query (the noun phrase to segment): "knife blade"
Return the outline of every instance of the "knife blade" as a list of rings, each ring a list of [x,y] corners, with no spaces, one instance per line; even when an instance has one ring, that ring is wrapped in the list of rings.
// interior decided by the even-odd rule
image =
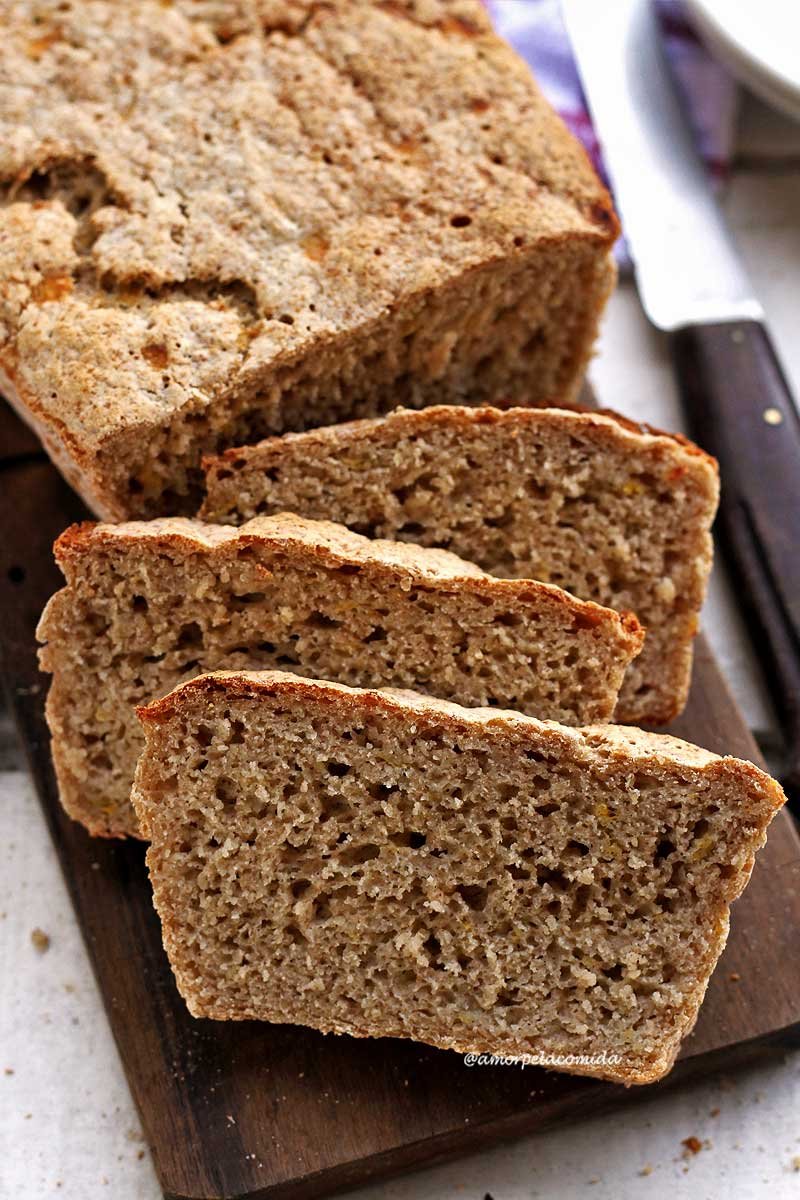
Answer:
[[[734,319],[763,319],[763,313],[740,263],[716,203],[673,82],[651,5],[645,0],[618,0],[601,6],[591,0],[561,0],[567,28],[632,257],[641,301],[650,320],[662,330],[672,330],[688,323]]]
[[[754,641],[761,652],[765,673],[782,724],[787,750],[785,784],[800,795],[800,417],[763,320],[764,314],[738,257],[697,150],[664,53],[655,14],[649,0],[619,0],[600,6],[593,0],[562,0],[563,14],[631,254],[639,296],[651,322],[666,333],[688,419],[697,442],[720,461],[721,495],[718,529]]]

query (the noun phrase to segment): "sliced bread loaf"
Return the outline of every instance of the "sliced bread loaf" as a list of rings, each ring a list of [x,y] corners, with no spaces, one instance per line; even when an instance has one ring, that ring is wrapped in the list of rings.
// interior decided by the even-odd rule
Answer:
[[[62,799],[67,810],[95,833],[117,835],[137,832],[128,796],[142,737],[133,707],[159,697],[185,678],[220,667],[289,667],[296,672],[358,685],[411,687],[469,704],[509,706],[572,724],[611,717],[625,668],[642,643],[637,620],[576,599],[555,587],[524,581],[500,581],[446,552],[366,539],[342,527],[285,515],[257,519],[238,529],[177,518],[115,526],[83,525],[67,530],[54,547],[68,585],[51,600],[40,623],[42,668],[54,673],[47,708]]]
[[[277,673],[203,675],[140,711],[147,738],[132,794],[149,847],[148,862],[165,943],[180,990],[194,1016],[299,1023],[342,1034],[409,1037],[459,1051],[528,1057],[565,1069],[631,1083],[650,1082],[666,1073],[693,1022],[728,931],[729,905],[742,892],[771,818],[784,799],[779,786],[751,764],[709,753],[672,738],[611,726],[575,730],[495,710],[467,709],[410,693],[361,691]]]
[[[711,527],[719,495],[716,462],[683,438],[655,432],[609,414],[544,410],[438,407],[420,413],[400,410],[382,419],[361,421],[268,441],[206,461],[207,498],[202,514],[211,521],[234,522],[285,509],[340,521],[362,533],[446,548],[500,576],[549,580],[584,598],[618,609],[634,611],[647,630],[644,650],[627,671],[616,719],[633,723],[667,723],[684,707],[690,681],[693,639],[712,561]]]

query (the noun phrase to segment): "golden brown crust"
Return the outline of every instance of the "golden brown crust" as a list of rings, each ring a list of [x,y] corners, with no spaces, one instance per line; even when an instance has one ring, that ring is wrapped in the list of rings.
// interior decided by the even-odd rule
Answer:
[[[616,1041],[605,1029],[614,1012],[613,1000],[592,1014],[590,1003],[584,1006],[581,1034],[591,1045],[626,1050],[614,1065],[572,1064],[566,1067],[577,1072],[628,1084],[653,1082],[669,1071],[683,1038],[691,1029],[713,967],[728,937],[728,906],[743,890],[753,865],[754,851],[762,844],[766,827],[784,798],[780,788],[753,764],[720,757],[671,737],[604,726],[576,730],[493,709],[468,710],[409,692],[368,691],[271,672],[230,672],[201,676],[138,711],[146,732],[147,750],[140,761],[134,799],[146,833],[153,836],[148,857],[164,934],[179,986],[195,1015],[216,1018],[306,1021],[325,1032],[347,1033],[355,1036],[417,1036],[442,1047],[464,1052],[530,1055],[540,1043],[528,1041],[521,1027],[507,1028],[500,1007],[493,1016],[494,1035],[491,1028],[475,1025],[468,1031],[428,1018],[428,1005],[419,1023],[397,1019],[390,1004],[371,1008],[368,1017],[357,1011],[343,1013],[312,1000],[313,1012],[300,1013],[295,1006],[289,1014],[260,986],[257,967],[250,987],[243,981],[247,972],[218,970],[215,933],[196,917],[194,879],[206,857],[199,864],[189,862],[197,844],[204,848],[211,830],[213,847],[229,837],[235,855],[237,845],[259,845],[265,872],[283,870],[270,845],[260,840],[261,813],[255,815],[245,800],[239,810],[237,795],[230,793],[238,780],[246,797],[256,788],[259,771],[267,765],[252,766],[235,753],[225,758],[231,724],[251,734],[264,755],[264,738],[275,732],[273,713],[279,722],[288,721],[297,745],[297,730],[313,719],[324,757],[337,757],[363,771],[362,759],[353,764],[339,731],[367,728],[367,748],[388,754],[399,777],[405,779],[406,751],[419,771],[415,752],[402,750],[411,743],[456,749],[459,758],[449,760],[456,776],[450,782],[460,797],[458,769],[451,764],[464,762],[468,774],[470,753],[495,761],[504,787],[515,793],[521,788],[516,775],[509,788],[508,766],[527,759],[553,764],[552,776],[546,766],[545,792],[549,801],[547,817],[568,799],[556,840],[569,835],[577,826],[572,821],[587,821],[579,802],[572,809],[573,783],[566,775],[557,783],[563,764],[578,778],[596,779],[599,788],[612,781],[614,820],[626,822],[613,835],[630,848],[629,866],[645,873],[639,881],[647,889],[655,886],[647,873],[659,868],[659,853],[670,855],[680,846],[677,862],[689,873],[686,906],[663,910],[660,918],[657,906],[650,928],[654,940],[665,922],[673,922],[648,968],[644,956],[636,960],[647,980],[640,1003],[647,1007],[660,968],[670,963],[668,943],[683,948],[688,936],[697,952],[684,962],[679,979],[665,970],[662,987],[677,987],[669,1002],[657,994],[651,1015],[656,1022],[648,1036],[640,1035],[633,1044],[617,1026]],[[174,789],[175,762],[181,760],[185,745],[194,746],[198,722],[207,731],[216,730],[224,762],[215,769],[225,773],[227,807],[221,815],[213,781],[193,795],[191,818],[184,811],[187,804]],[[580,825],[586,866],[578,871],[573,858],[565,869],[570,878],[591,887],[597,870],[601,876],[627,869],[601,848],[610,810],[604,803],[589,807],[599,826]],[[442,793],[449,796],[445,783],[434,789],[429,823],[423,804],[413,806],[415,828],[421,828],[436,847],[446,841],[440,827],[452,814],[446,800],[438,813],[447,815],[432,816]],[[520,830],[527,823],[525,802],[512,813],[501,808],[501,830]],[[433,929],[433,941],[439,948],[448,936],[450,917],[443,918],[441,929],[420,911],[420,925],[427,932]],[[367,846],[379,869],[382,815],[360,835],[380,844]],[[548,986],[558,992],[564,976],[558,970],[541,984],[539,1003],[550,1004]],[[543,1036],[548,1053],[572,1052],[568,1037]],[[553,836],[542,827],[533,835],[537,851],[549,862],[547,838]],[[716,875],[692,875],[712,853]],[[499,954],[508,935],[508,919],[491,945]],[[422,894],[440,898],[452,891],[452,877],[446,877],[442,889]],[[353,894],[373,896],[378,874],[370,876],[368,891],[356,885]],[[614,905],[608,879],[602,880],[602,904]],[[525,903],[543,904],[536,879]],[[344,986],[350,996],[357,976],[351,967]],[[497,802],[490,783],[485,798],[487,809]],[[719,837],[731,837],[731,848],[720,853]],[[329,710],[333,732],[327,742],[325,709]],[[654,808],[639,808],[644,793],[650,795]],[[420,987],[430,959],[420,959]],[[361,920],[355,899],[350,911],[350,920]],[[604,906],[603,931],[614,918]],[[218,919],[227,920],[224,901],[216,911]],[[459,1004],[469,1011],[470,997],[462,993]],[[191,953],[187,953],[187,929],[192,929]],[[455,879],[464,879],[464,866],[460,861]],[[661,852],[661,837],[675,839]],[[262,722],[259,700],[268,698]],[[529,800],[532,815],[539,812],[534,798]],[[268,961],[274,942],[262,948]],[[682,878],[674,873],[676,862],[664,878]],[[306,929],[304,916],[290,916]],[[196,952],[207,936],[209,949]],[[606,972],[591,973],[596,984]],[[179,843],[187,858],[173,852]],[[311,952],[315,950],[312,914]],[[565,928],[557,944],[572,931]],[[265,802],[266,793],[259,793],[259,805]],[[621,1002],[630,1011],[630,996]],[[581,957],[590,952],[583,941]],[[288,867],[290,881],[297,865]],[[338,864],[331,873],[339,881]],[[329,981],[336,987],[336,969]],[[649,862],[655,848],[656,866]],[[292,971],[281,959],[281,970]],[[192,839],[192,846],[184,846],[184,838]],[[668,790],[659,798],[658,787]]]
[[[70,485],[81,497],[91,510],[106,520],[123,519],[125,510],[108,491],[102,478],[98,472],[96,462],[86,445],[71,434],[65,423],[46,411],[33,392],[23,388],[12,366],[12,356],[0,354],[0,393],[19,416],[37,435],[48,455]]]
[[[451,702],[411,692],[391,689],[356,689],[332,682],[301,678],[281,671],[265,672],[216,672],[195,677],[161,698],[137,709],[137,715],[144,725],[165,723],[196,696],[224,693],[234,696],[256,697],[260,694],[284,694],[301,698],[306,695],[336,706],[370,708],[385,712],[402,713],[415,720],[443,724],[453,730],[492,726],[512,735],[544,731],[556,750],[568,747],[574,751],[584,746],[602,750],[614,759],[642,765],[667,760],[716,775],[731,774],[760,789],[765,814],[772,814],[785,803],[786,798],[779,784],[753,763],[728,756],[721,756],[668,734],[653,733],[627,726],[601,725],[572,728],[553,722],[544,722],[517,712],[492,708],[465,708]]]
[[[361,537],[338,525],[286,515],[258,518],[241,527],[215,526],[181,517],[118,525],[79,524],[63,532],[54,549],[68,585],[50,599],[39,623],[40,665],[53,675],[47,710],[62,804],[94,832],[133,834],[137,829],[128,794],[141,741],[133,706],[163,693],[191,674],[220,668],[294,665],[296,671],[366,686],[393,683],[476,704],[495,704],[575,723],[611,718],[626,668],[642,646],[644,634],[635,618],[574,598],[553,585],[495,578],[448,552]]]
[[[202,461],[207,477],[229,462],[279,459],[286,447],[293,444],[334,446],[342,440],[355,441],[381,435],[390,441],[400,430],[424,432],[440,425],[465,428],[483,425],[503,425],[534,429],[555,426],[593,429],[598,432],[606,431],[610,440],[636,448],[661,449],[673,456],[676,446],[701,462],[718,477],[718,461],[680,433],[668,432],[642,422],[637,422],[610,409],[596,409],[575,405],[569,407],[501,408],[489,406],[473,407],[453,405],[433,405],[422,410],[398,409],[382,417],[369,418],[266,439],[257,444],[229,448],[218,455],[205,455]],[[635,435],[626,439],[625,434]]]
[[[566,292],[548,360],[565,395],[576,385],[612,277],[608,251],[618,230],[609,199],[580,148],[542,98],[522,61],[492,33],[478,0],[419,0],[413,5],[356,0],[278,0],[251,6],[225,0],[209,8],[181,0],[165,8],[155,0],[92,0],[88,7],[42,14],[30,0],[4,0],[0,73],[15,84],[0,92],[0,173],[8,201],[0,214],[0,335],[3,369],[20,405],[92,506],[112,517],[179,507],[201,449],[231,441],[232,430],[297,427],[347,412],[339,392],[354,381],[349,357],[407,358],[351,402],[378,412],[395,379],[411,372],[423,403],[439,377],[462,396],[482,351],[475,321],[535,292],[536,271],[552,271],[553,254]],[[300,366],[341,346],[326,395],[308,363],[309,421],[282,409],[283,376],[295,396]],[[431,306],[453,297],[477,310],[432,320]],[[140,453],[148,432],[159,444],[149,465]],[[175,467],[160,473],[158,454],[176,455]],[[508,381],[525,372],[522,355],[515,369],[497,373]]]
[[[465,708],[451,702],[411,692],[388,689],[357,689],[333,682],[302,678],[281,671],[212,673],[198,676],[180,685],[167,695],[136,710],[144,725],[165,723],[197,696],[225,693],[232,696],[285,695],[300,698],[312,694],[316,700],[336,706],[370,708],[381,711],[407,715],[409,719],[441,724],[453,730],[492,726],[510,735],[523,735],[527,732],[544,733],[555,749],[579,751],[581,746],[600,749],[613,758],[642,765],[649,761],[666,760],[713,774],[732,773],[758,786],[762,793],[765,814],[777,811],[785,802],[785,795],[777,782],[750,762],[727,756],[723,757],[673,736],[610,724],[573,728],[539,720],[513,711],[490,708]]]
[[[614,608],[633,610],[650,633],[642,655],[628,673],[618,712],[621,721],[664,725],[681,712],[688,692],[692,642],[711,564],[712,546],[709,532],[717,502],[719,482],[716,461],[686,439],[630,421],[614,413],[581,410],[436,406],[418,412],[400,408],[389,415],[271,439],[205,460],[207,495],[201,514],[208,519],[235,523],[257,513],[292,508],[311,517],[329,516],[383,537],[447,546],[495,574],[553,579],[572,592]]]
[[[66,529],[54,543],[54,554],[68,581],[75,575],[80,557],[94,552],[99,546],[125,542],[128,546],[154,543],[173,546],[189,553],[201,549],[219,549],[221,553],[234,553],[250,544],[302,550],[309,559],[329,567],[350,567],[365,563],[388,574],[401,575],[432,589],[457,583],[466,590],[489,596],[506,596],[525,603],[548,603],[569,609],[582,627],[601,625],[616,627],[622,646],[630,656],[639,652],[645,635],[634,613],[620,614],[589,601],[581,601],[556,586],[536,581],[497,579],[448,551],[421,549],[411,544],[362,537],[335,523],[308,520],[292,514],[256,518],[240,527],[210,525],[192,518],[159,518],[151,521],[106,525],[83,521]]]

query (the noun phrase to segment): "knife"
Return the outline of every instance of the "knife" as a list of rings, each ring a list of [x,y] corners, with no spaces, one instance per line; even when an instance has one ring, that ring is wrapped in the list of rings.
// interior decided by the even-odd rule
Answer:
[[[641,302],[651,323],[666,333],[684,406],[696,441],[720,461],[721,495],[718,528],[751,634],[759,650],[786,741],[785,785],[800,794],[800,418],[764,322],[764,315],[735,250],[716,203],[666,61],[654,11],[647,0],[618,0],[600,5],[594,0],[562,0],[562,10],[632,258]]]

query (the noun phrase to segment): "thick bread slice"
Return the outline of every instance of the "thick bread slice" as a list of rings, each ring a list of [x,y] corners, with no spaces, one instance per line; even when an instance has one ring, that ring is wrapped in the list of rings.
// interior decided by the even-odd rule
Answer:
[[[407,693],[358,691],[274,672],[201,676],[140,711],[147,738],[132,797],[149,840],[148,862],[165,942],[179,988],[195,1017],[293,1022],[356,1036],[404,1036],[464,1052],[522,1055],[569,1070],[635,1084],[665,1075],[697,1014],[711,973],[726,940],[730,904],[743,890],[770,820],[784,798],[779,786],[750,763],[716,756],[672,738],[609,725],[575,730],[496,710],[468,709]]]
[[[619,610],[634,610],[647,631],[644,650],[627,671],[616,719],[633,723],[667,724],[685,705],[691,672],[692,646],[712,561],[711,527],[719,497],[716,462],[685,439],[642,427],[613,414],[548,410],[437,407],[418,413],[400,410],[388,416],[265,441],[206,461],[207,498],[202,513],[209,521],[234,522],[287,508],[309,517],[328,517],[363,533],[447,548],[499,576],[551,580],[577,595]]]
[[[411,687],[469,704],[509,706],[572,724],[611,717],[625,668],[641,646],[642,634],[635,618],[580,601],[551,585],[495,579],[450,553],[367,539],[336,525],[285,515],[254,520],[238,530],[175,517],[116,526],[77,525],[60,537],[54,550],[68,583],[49,603],[39,626],[42,668],[54,673],[47,708],[62,799],[66,809],[95,833],[117,835],[137,832],[128,795],[142,736],[133,708],[164,694],[183,679],[220,667],[289,667],[296,672],[358,685]]]
[[[195,511],[201,490],[200,454],[271,434],[385,411],[396,403],[485,402],[496,394],[523,403],[571,396],[579,385],[615,273],[610,251],[618,228],[610,200],[579,145],[543,98],[524,63],[497,37],[479,0],[93,0],[66,6],[32,0],[0,0],[0,387],[38,432],[52,457],[97,514],[111,520]]]

